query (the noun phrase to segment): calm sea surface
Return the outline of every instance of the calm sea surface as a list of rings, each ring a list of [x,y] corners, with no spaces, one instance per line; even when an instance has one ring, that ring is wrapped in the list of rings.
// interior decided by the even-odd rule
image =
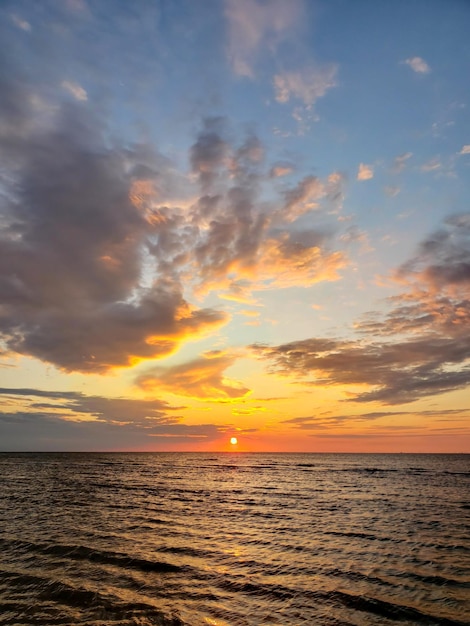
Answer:
[[[0,454],[0,624],[139,625],[285,626],[306,624],[311,626],[470,625],[470,455],[198,454],[63,454]]]

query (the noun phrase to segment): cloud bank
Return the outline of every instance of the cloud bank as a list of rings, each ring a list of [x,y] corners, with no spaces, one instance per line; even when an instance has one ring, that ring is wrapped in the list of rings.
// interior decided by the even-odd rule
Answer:
[[[52,451],[56,450],[71,451],[94,450],[99,451],[139,449],[163,447],[167,448],[173,444],[179,446],[199,441],[206,442],[219,438],[226,430],[226,426],[207,423],[188,425],[181,422],[174,412],[185,407],[176,407],[158,399],[144,400],[125,398],[108,398],[100,396],[90,396],[77,392],[46,391],[22,388],[16,389],[0,388],[3,409],[0,413],[0,438],[3,450],[20,451]]]

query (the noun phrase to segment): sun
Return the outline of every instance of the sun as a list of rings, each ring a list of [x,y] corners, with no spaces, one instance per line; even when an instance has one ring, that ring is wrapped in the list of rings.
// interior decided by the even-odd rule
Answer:
[[[236,445],[238,443],[238,439],[235,437],[231,437],[230,442],[232,445]]]

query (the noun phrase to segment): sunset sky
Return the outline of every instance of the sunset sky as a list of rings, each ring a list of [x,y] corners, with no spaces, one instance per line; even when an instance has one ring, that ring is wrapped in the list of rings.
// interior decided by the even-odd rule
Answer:
[[[466,0],[133,0],[4,0],[0,7],[0,450],[196,450],[359,452],[470,452],[470,3]]]

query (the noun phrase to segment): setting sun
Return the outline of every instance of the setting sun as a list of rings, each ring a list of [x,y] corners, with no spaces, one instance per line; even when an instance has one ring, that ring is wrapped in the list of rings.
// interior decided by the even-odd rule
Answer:
[[[238,442],[237,438],[236,437],[232,437],[230,440],[230,442],[232,445],[236,445]]]

